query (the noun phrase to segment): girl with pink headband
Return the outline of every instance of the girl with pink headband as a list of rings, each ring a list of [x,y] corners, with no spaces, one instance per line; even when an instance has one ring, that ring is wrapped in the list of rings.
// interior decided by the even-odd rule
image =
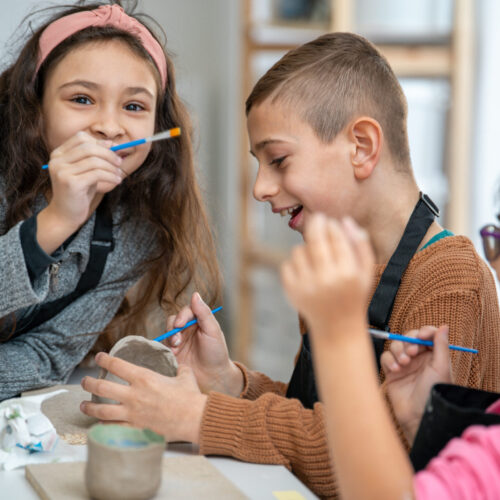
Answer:
[[[82,4],[60,11],[31,34],[17,58],[0,76],[0,250],[4,260],[0,270],[0,400],[16,396],[24,391],[66,382],[72,371],[87,355],[97,341],[101,351],[126,333],[144,331],[147,313],[161,307],[168,315],[178,310],[186,288],[196,286],[214,304],[220,300],[220,279],[211,232],[195,176],[189,117],[176,92],[172,62],[153,32],[119,2]],[[112,152],[109,147],[145,137],[178,126],[183,134],[174,139]],[[125,298],[127,291],[136,284],[133,304]]]

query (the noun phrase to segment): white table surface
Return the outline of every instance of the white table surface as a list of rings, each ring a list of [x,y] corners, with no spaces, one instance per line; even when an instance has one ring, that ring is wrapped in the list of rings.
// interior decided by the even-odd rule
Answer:
[[[311,491],[283,466],[254,464],[246,463],[230,458],[218,457],[207,457],[210,462],[227,478],[247,496],[253,500],[277,499],[272,492],[281,491],[296,491],[308,500],[317,498]],[[25,477],[24,467],[9,471],[0,471],[0,498],[7,500],[39,500],[39,497]],[[170,444],[165,454],[166,457],[196,454],[196,449],[193,445],[185,443]],[[74,445],[75,451],[80,455],[82,461],[86,461],[86,446]]]
[[[308,500],[317,498],[308,488],[283,466],[245,463],[232,458],[220,457],[207,457],[210,462],[227,478],[247,496],[253,500],[263,500],[267,499],[276,500],[272,492],[283,491],[296,491]],[[11,500],[36,500],[40,498],[25,477],[24,467],[9,471],[0,470],[0,499]],[[164,456],[168,457],[197,454],[197,446],[186,443],[174,443],[169,444]],[[87,446],[75,445],[71,447],[81,461],[86,461]],[[92,370],[80,370],[68,382],[77,384],[83,375],[92,374]]]

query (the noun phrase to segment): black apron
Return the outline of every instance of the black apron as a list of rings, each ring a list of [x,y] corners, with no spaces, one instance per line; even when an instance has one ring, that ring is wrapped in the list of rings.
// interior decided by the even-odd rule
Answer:
[[[93,236],[90,245],[89,259],[85,270],[77,284],[73,292],[53,301],[42,304],[27,316],[21,318],[16,326],[13,337],[31,330],[55,316],[78,298],[91,289],[95,288],[98,284],[104,269],[108,255],[114,248],[112,215],[108,205],[106,197],[104,197],[96,211],[96,215]]]
[[[485,426],[500,425],[500,414],[485,413],[486,409],[500,398],[500,394],[448,384],[438,384],[432,387],[410,454],[410,459],[416,472],[425,468],[429,461],[441,451],[452,438],[461,436],[464,430],[471,425],[481,425]]]
[[[389,261],[383,273],[370,303],[368,310],[369,324],[376,328],[388,331],[388,326],[393,306],[403,274],[430,226],[434,220],[435,216],[439,216],[439,210],[426,194],[420,193],[420,197],[411,215],[399,244]],[[315,380],[312,356],[308,334],[304,333],[302,341],[302,347],[287,390],[286,397],[299,399],[305,408],[311,408],[319,400]],[[372,338],[378,370],[380,371],[380,357],[383,352],[385,339]]]

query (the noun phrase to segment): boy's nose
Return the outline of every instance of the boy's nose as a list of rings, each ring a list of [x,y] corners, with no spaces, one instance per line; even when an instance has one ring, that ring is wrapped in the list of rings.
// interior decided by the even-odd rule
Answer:
[[[279,193],[279,184],[273,173],[268,169],[263,168],[259,166],[253,189],[253,195],[256,200],[261,201],[267,201]]]

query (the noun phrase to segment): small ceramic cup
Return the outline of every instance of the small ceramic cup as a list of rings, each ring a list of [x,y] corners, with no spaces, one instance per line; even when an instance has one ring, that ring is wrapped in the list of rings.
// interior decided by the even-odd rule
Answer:
[[[163,437],[150,430],[145,430],[114,424],[96,424],[89,430],[87,444],[88,454],[85,472],[85,479],[87,490],[92,498],[98,500],[144,500],[152,498],[160,488],[162,469],[162,457],[166,444]]]

